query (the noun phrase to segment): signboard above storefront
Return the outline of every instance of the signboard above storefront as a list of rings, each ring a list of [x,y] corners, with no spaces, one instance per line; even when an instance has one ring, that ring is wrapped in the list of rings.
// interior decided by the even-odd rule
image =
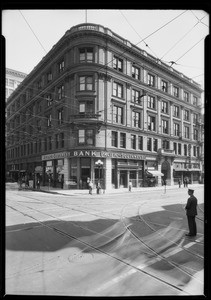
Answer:
[[[57,159],[72,157],[95,157],[108,158],[127,159],[140,160],[144,160],[146,159],[145,155],[138,154],[134,153],[120,152],[107,151],[93,150],[74,150],[76,151],[64,152],[50,154],[42,155],[42,160],[46,160]]]

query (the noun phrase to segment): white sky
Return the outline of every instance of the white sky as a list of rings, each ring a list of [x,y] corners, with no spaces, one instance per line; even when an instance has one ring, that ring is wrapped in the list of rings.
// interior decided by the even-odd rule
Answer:
[[[173,65],[174,68],[196,81],[204,87],[204,39],[209,33],[209,15],[202,10],[117,10],[98,9],[100,10],[87,10],[87,22],[99,24],[109,28],[114,32],[156,57],[160,58],[165,62],[173,61],[177,63]],[[6,67],[26,73],[30,72],[65,33],[71,27],[81,23],[85,23],[86,10],[2,10],[2,34],[6,40]],[[179,17],[170,23],[170,21],[179,15]],[[164,26],[168,21],[169,25]],[[164,25],[163,29],[158,29]],[[35,34],[40,42],[36,39]]]

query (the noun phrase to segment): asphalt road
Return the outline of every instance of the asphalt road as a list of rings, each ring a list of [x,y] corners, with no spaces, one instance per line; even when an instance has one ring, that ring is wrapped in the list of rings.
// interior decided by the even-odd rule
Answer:
[[[188,229],[184,207],[188,197],[186,188],[165,191],[133,192],[97,195],[77,195],[71,196],[29,191],[6,190],[6,272],[5,276],[6,294],[19,295],[103,296],[187,295],[202,295],[204,284],[203,274],[204,262],[204,225],[203,218],[204,202],[203,185],[195,190],[195,195],[198,199],[197,234],[196,238],[188,238],[184,236]]]

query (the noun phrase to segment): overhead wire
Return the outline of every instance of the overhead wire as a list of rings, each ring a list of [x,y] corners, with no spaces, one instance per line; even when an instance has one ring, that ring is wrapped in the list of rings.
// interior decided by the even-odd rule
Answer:
[[[35,37],[44,51],[45,51],[46,54],[47,52],[43,46],[39,39],[32,28],[29,23],[26,19],[22,12],[19,10],[20,13],[23,18],[32,32]]]
[[[183,13],[176,17],[172,20],[167,23],[154,32],[154,33],[156,32],[171,22],[178,17],[184,13],[183,11]],[[105,65],[99,68],[97,71],[103,68],[107,67],[108,64],[113,61],[113,59]],[[125,52],[121,53],[121,55],[125,53],[127,51],[123,51]],[[41,98],[46,99],[45,97],[41,97]],[[61,101],[56,101],[54,98],[54,101],[59,102]],[[73,98],[67,97],[65,98],[69,98],[71,99]],[[141,41],[136,44],[136,45],[140,43]],[[38,116],[36,115],[35,117],[37,118]],[[192,49],[187,50],[189,51]],[[151,36],[153,34],[152,32]],[[40,98],[40,96],[37,97]],[[71,108],[73,107],[71,106],[70,106]],[[142,41],[144,40],[143,38]],[[177,60],[178,61],[180,58]],[[58,122],[58,119],[57,120]],[[69,125],[69,122],[68,123]]]

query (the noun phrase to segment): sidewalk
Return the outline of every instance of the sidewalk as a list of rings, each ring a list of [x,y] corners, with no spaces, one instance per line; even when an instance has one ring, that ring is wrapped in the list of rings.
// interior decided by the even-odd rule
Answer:
[[[67,190],[56,188],[50,187],[50,190],[48,186],[41,186],[39,192],[43,192],[56,194],[69,195],[89,195],[89,191],[88,189],[78,190]],[[161,191],[165,192],[165,187],[163,186],[159,186],[161,187],[148,187],[132,188],[132,192],[143,192],[156,191]],[[105,194],[120,194],[129,192],[128,189],[129,188],[121,188],[119,189],[101,190],[100,194],[102,195]],[[204,188],[204,185],[202,184],[190,184],[189,183],[188,188],[184,188],[182,185],[181,189],[186,189],[191,188],[193,189],[200,188]],[[166,186],[166,193],[168,190],[179,189],[178,185],[174,185],[172,186]],[[93,189],[93,195],[97,194],[96,189]],[[34,190],[37,191],[39,190]]]

